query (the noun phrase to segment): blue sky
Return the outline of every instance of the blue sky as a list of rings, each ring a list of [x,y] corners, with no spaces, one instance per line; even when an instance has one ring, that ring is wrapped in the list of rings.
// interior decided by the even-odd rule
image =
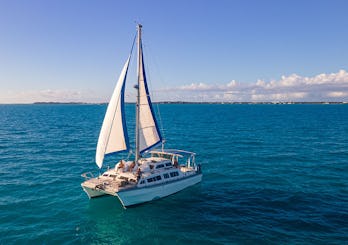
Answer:
[[[193,0],[159,1],[72,1],[60,0],[38,1],[0,0],[0,103],[29,103],[35,101],[69,101],[106,102],[110,97],[118,75],[128,55],[135,32],[135,20],[140,22],[144,25],[143,31],[145,59],[152,88],[154,92],[154,100],[271,101],[279,100],[304,101],[329,100],[348,101],[348,17],[347,13],[348,1],[272,1],[268,0],[262,1],[197,1]],[[134,92],[130,87],[126,100],[131,100]],[[136,77],[131,74],[128,84],[133,85]]]

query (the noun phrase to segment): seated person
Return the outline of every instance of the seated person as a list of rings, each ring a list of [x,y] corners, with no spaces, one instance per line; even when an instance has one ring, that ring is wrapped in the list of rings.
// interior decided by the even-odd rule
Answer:
[[[137,175],[136,173],[137,179],[138,181],[141,177],[142,172],[140,168],[137,169]]]
[[[131,172],[133,171],[135,166],[135,162],[133,161],[129,166],[129,167],[128,171]]]
[[[121,161],[116,165],[116,171],[117,173],[120,169],[122,173],[124,170],[125,165],[123,160],[119,160]]]

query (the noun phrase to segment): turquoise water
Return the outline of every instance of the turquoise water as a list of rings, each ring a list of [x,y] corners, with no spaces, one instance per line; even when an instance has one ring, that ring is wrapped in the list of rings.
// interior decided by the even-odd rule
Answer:
[[[116,198],[108,197],[89,200],[80,187],[82,179],[79,174],[89,171],[98,172],[94,160],[96,142],[103,117],[106,109],[105,105],[0,105],[0,244],[221,244],[282,244],[286,243],[313,244],[348,244],[348,105],[189,105],[159,105],[168,146],[197,152],[197,162],[202,164],[204,174],[202,183],[171,196],[157,201],[124,210]],[[127,105],[128,118],[133,119],[134,105]],[[112,164],[118,159],[109,157],[106,164]],[[128,124],[129,132],[133,131],[134,124]]]

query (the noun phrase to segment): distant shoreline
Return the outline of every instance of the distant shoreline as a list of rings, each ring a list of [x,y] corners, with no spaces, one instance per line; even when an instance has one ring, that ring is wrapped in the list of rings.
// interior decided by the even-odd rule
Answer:
[[[229,104],[234,105],[232,104],[239,105],[237,104],[254,105],[273,105],[278,104],[276,105],[287,104],[287,105],[294,104],[344,104],[348,104],[348,102],[196,102],[176,101],[163,101],[159,102],[151,102],[154,104],[213,104],[218,105]],[[35,102],[31,103],[0,103],[0,105],[106,105],[109,103],[105,102],[98,103],[78,102]],[[136,104],[133,102],[124,102],[127,104]]]
[[[153,104],[348,104],[348,102],[197,102],[177,101],[161,101],[159,102],[153,102]],[[31,104],[38,104],[40,105],[45,104],[52,105],[50,104],[69,105],[96,105],[109,104],[105,102],[103,103],[97,103],[77,102],[35,102]],[[126,104],[135,104],[135,102],[126,102]]]

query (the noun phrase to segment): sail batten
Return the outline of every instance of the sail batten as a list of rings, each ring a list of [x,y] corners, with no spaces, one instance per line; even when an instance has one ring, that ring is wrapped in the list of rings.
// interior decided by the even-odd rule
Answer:
[[[125,84],[130,58],[129,56],[123,68],[109,103],[107,109],[104,119],[102,127],[100,133],[97,146],[96,157],[96,163],[100,169],[103,163],[104,156],[108,154],[125,151],[129,149],[129,143],[124,110],[124,96]]]

